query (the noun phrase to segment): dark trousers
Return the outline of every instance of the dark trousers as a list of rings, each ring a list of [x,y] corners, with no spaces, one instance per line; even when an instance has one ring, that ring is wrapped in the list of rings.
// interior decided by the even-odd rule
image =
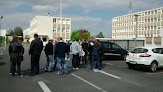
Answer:
[[[81,60],[85,63],[83,64],[87,64],[87,54],[89,53],[85,52],[85,54],[82,59],[84,60]]]
[[[92,55],[90,55],[90,67],[92,63]]]
[[[13,65],[11,61],[10,68],[10,72],[11,74],[14,70],[13,69]],[[16,71],[16,70],[15,69],[15,71]]]
[[[76,68],[78,67],[79,55],[80,54],[74,55],[73,53],[72,65],[75,69]]]
[[[33,73],[39,74],[39,63],[40,55],[33,55],[35,54],[31,55],[31,74],[35,74]],[[33,71],[36,69],[36,72]]]
[[[12,69],[13,67],[12,72],[12,76],[14,76],[16,71],[16,64],[17,66],[17,72],[19,77],[21,74],[21,69],[20,65],[21,67],[21,62],[12,62]]]
[[[54,65],[53,69],[55,70],[57,63],[57,61],[55,53],[54,54]]]

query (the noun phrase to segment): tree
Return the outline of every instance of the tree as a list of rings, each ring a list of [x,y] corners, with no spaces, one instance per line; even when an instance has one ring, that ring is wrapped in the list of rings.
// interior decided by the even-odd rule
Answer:
[[[86,33],[83,33],[83,39],[86,39],[87,40],[90,35],[87,31]]]
[[[101,31],[96,37],[97,38],[105,38],[102,33]]]
[[[19,36],[23,36],[23,32],[21,27],[15,27],[14,30],[14,35]]]
[[[79,39],[79,30],[75,30],[77,31],[73,31],[70,38],[71,38],[71,41],[75,41],[73,40]]]

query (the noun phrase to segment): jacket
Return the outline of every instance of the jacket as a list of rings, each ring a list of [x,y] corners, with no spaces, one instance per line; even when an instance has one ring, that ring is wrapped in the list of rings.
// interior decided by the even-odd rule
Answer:
[[[49,42],[46,44],[46,45],[44,50],[46,55],[48,56],[49,55],[53,55],[53,44]]]
[[[57,43],[55,47],[55,53],[56,57],[63,58],[65,58],[65,53],[69,52],[68,51],[68,48],[66,44],[67,43],[65,43],[62,41],[61,41]]]
[[[100,54],[101,47],[99,46],[97,47],[93,47],[92,54],[93,55],[99,56]]]
[[[30,46],[29,55],[32,54],[36,55],[40,55],[42,50],[43,50],[43,43],[40,39],[36,38],[36,39],[32,41]]]
[[[89,55],[92,55],[93,48],[94,46],[89,45],[88,49]]]
[[[88,43],[82,43],[82,47],[84,52],[87,52],[88,50]]]
[[[80,44],[79,43],[75,41],[75,42],[72,43],[70,47],[70,49],[72,52],[72,54],[76,55],[80,53]]]
[[[14,42],[12,41],[9,46],[9,50],[10,60],[12,62],[19,62],[23,61],[24,48],[21,43],[18,42]]]

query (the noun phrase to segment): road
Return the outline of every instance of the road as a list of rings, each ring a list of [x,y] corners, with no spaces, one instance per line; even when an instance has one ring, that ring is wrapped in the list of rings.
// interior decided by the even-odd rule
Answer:
[[[71,60],[67,61],[68,65],[69,74],[57,75],[57,71],[51,72],[52,73],[46,72],[44,72],[45,62],[46,64],[46,58],[44,53],[43,51],[40,60],[40,70],[41,74],[36,76],[30,76],[28,75],[30,70],[30,56],[28,55],[29,45],[24,45],[25,49],[25,55],[24,60],[22,63],[21,69],[24,76],[23,78],[14,77],[14,78],[9,75],[9,67],[10,65],[8,52],[8,48],[4,49],[2,55],[0,55],[0,92],[163,92],[163,69],[160,69],[158,72],[154,73],[149,72],[144,69],[137,69],[133,70],[129,69],[123,60],[107,60],[103,61],[103,66],[101,71],[94,69],[95,70],[90,70],[90,68],[89,64],[80,66],[78,71],[74,71],[71,66]]]

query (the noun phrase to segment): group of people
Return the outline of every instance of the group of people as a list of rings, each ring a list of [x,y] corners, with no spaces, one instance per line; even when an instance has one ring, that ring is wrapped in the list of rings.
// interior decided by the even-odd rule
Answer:
[[[102,51],[102,46],[99,41],[100,40],[96,40],[95,42],[92,41],[91,40],[89,46],[85,39],[80,45],[80,41],[77,39],[70,45],[69,41],[67,44],[62,40],[62,37],[58,37],[57,40],[58,41],[49,40],[44,49],[44,51],[46,55],[46,62],[45,71],[48,72],[52,72],[52,70],[55,70],[56,66],[57,63],[58,67],[58,75],[63,75],[62,66],[64,67],[64,73],[68,74],[68,70],[66,61],[65,59],[69,60],[69,54],[71,51],[73,56],[72,61],[72,66],[74,70],[78,70],[80,64],[87,64],[87,57],[89,52],[90,58],[91,71],[94,67],[94,63],[96,58],[98,69],[101,70],[102,60],[101,58],[103,50]],[[16,73],[16,66],[17,64],[17,69],[18,77],[23,77],[23,75],[21,73],[21,61],[23,61],[24,49],[24,48],[20,42],[18,42],[18,37],[14,36],[13,38],[13,42],[12,40],[9,47],[10,61],[11,61],[10,72],[12,75],[12,77],[14,77]],[[35,38],[31,43],[29,51],[29,55],[31,56],[31,67],[30,76],[34,76],[39,74],[40,73],[39,69],[40,70],[39,66],[40,56],[43,49],[43,42],[38,38],[38,34],[34,34],[34,38]],[[54,66],[52,69],[53,63],[53,59],[54,61]],[[82,63],[81,61],[82,59]]]

